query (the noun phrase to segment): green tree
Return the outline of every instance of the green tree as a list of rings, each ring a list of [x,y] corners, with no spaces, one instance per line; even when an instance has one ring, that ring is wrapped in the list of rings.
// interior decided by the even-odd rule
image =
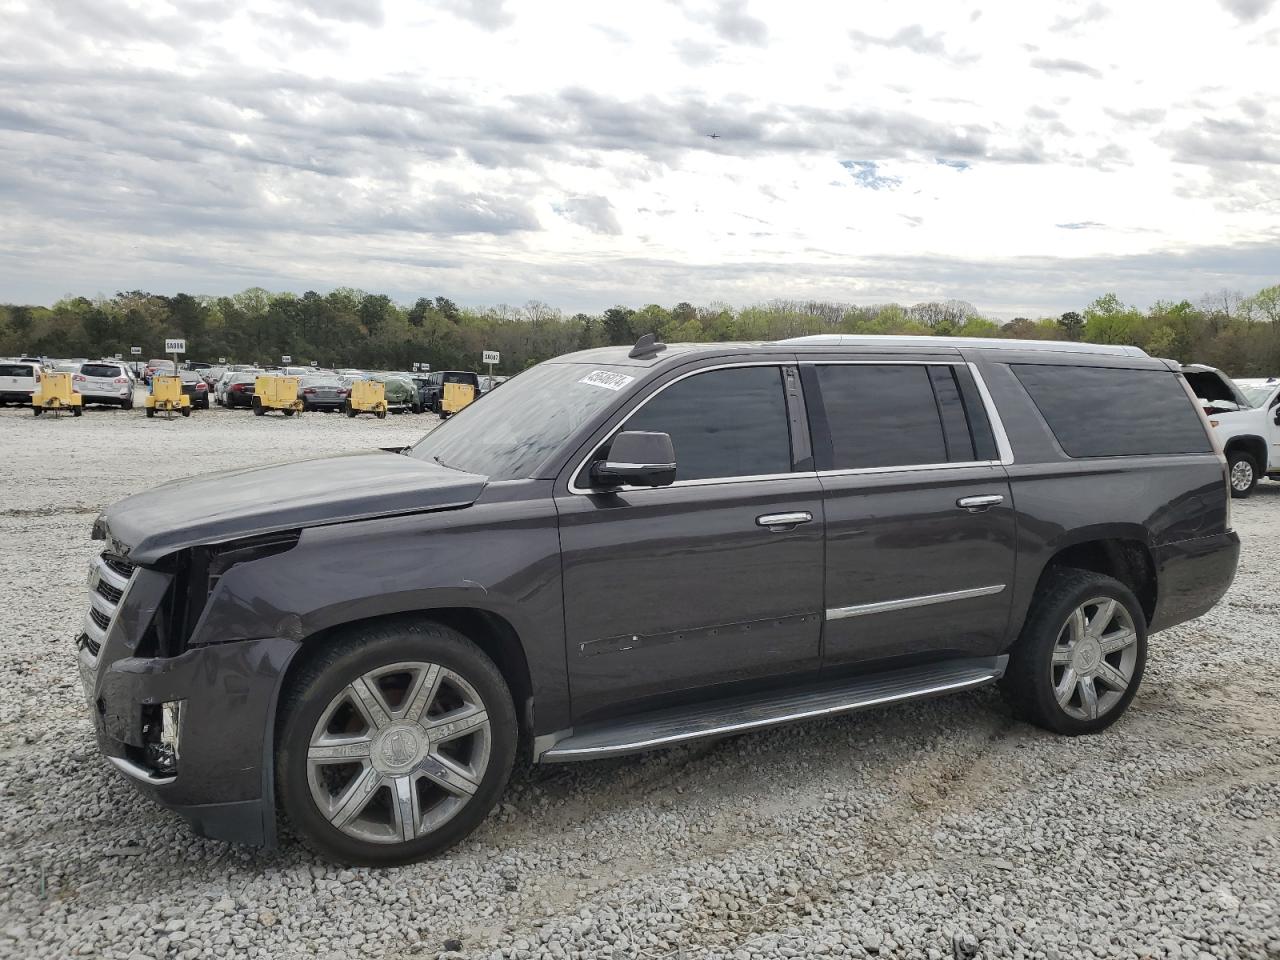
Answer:
[[[1085,325],[1085,319],[1080,313],[1073,311],[1063,312],[1058,322],[1067,340],[1074,341],[1080,341]]]

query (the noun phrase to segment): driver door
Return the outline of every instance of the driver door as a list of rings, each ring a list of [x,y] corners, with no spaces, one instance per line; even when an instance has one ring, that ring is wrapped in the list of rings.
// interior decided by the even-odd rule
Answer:
[[[602,492],[590,489],[587,463],[557,499],[563,568],[568,669],[575,722],[601,711],[694,689],[818,668],[822,617],[823,521],[821,488],[808,460],[808,438],[794,365],[774,362],[703,370],[675,378],[645,400],[615,428],[669,433],[675,450],[677,475],[671,486]],[[769,519],[792,514],[793,523],[769,524]],[[608,442],[599,445],[596,459],[607,453]]]

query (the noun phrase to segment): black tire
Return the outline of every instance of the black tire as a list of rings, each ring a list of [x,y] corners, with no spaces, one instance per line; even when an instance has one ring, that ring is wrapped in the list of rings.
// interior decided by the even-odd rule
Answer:
[[[181,407],[181,415],[184,417],[190,417],[192,410],[191,406]]]
[[[145,407],[145,414],[147,418],[154,418],[155,414],[155,410],[154,407]]]
[[[252,408],[254,416],[261,416],[265,415],[265,410],[256,397],[252,402]]]
[[[355,418],[358,412],[352,407],[350,403],[345,404],[345,409],[346,415],[350,418]]]
[[[1006,699],[1020,718],[1054,732],[1071,736],[1095,733],[1105,729],[1123,715],[1139,688],[1144,671],[1147,651],[1147,622],[1140,603],[1129,588],[1113,578],[1090,571],[1071,568],[1061,568],[1051,571],[1043,578],[1019,637],[1011,651],[1009,664],[1000,685]],[[1058,702],[1054,687],[1055,667],[1053,661],[1054,650],[1074,611],[1094,598],[1107,598],[1117,601],[1127,612],[1136,636],[1135,660],[1127,687],[1108,709],[1090,720],[1074,716]]]
[[[1243,499],[1247,498],[1252,494],[1258,483],[1258,465],[1252,456],[1244,451],[1234,450],[1228,453],[1228,474],[1231,493],[1232,498]]]
[[[130,410],[134,408],[134,402],[132,397],[127,399],[120,402],[121,409]]]
[[[72,409],[73,417],[78,417],[82,416],[83,410],[83,406],[75,406],[70,409]]]
[[[307,844],[323,856],[342,863],[383,867],[415,862],[441,853],[473,832],[497,802],[509,779],[519,739],[511,693],[496,666],[472,641],[454,629],[430,621],[398,620],[351,629],[315,651],[290,681],[281,698],[276,731],[276,780],[278,797],[285,814]],[[307,755],[311,737],[323,713],[348,684],[376,668],[408,661],[437,664],[463,678],[479,695],[489,719],[489,761],[470,800],[437,829],[409,841],[377,842],[352,836],[333,826],[318,807],[308,783]]]
[[[38,406],[33,406],[33,414],[36,418],[42,415],[44,411],[42,407]]]
[[[296,411],[293,408],[284,408],[282,411],[286,417],[292,417]]]

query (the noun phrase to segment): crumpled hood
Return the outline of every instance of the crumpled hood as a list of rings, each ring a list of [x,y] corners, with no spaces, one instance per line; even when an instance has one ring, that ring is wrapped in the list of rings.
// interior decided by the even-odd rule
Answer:
[[[169,482],[110,505],[94,523],[93,538],[109,540],[112,548],[136,563],[148,564],[178,549],[283,530],[383,516],[462,507],[472,504],[485,486],[486,478],[400,455],[378,451],[240,469]]]

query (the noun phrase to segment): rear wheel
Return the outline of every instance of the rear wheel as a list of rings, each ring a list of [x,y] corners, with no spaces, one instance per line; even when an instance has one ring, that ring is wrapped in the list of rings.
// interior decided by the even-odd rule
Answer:
[[[357,412],[352,405],[348,402],[345,406],[345,410],[346,414],[349,418],[354,418],[357,414]]]
[[[155,409],[152,407],[146,407],[145,414],[147,418],[154,418],[155,414]]]
[[[181,408],[181,413],[183,417],[190,417],[192,408],[189,406]]]
[[[38,406],[33,406],[33,415],[37,417],[41,416],[44,411],[42,407]]]
[[[1138,600],[1127,586],[1112,578],[1091,571],[1063,568],[1046,575],[1014,649],[1001,688],[1020,717],[1046,729],[1071,736],[1104,730],[1124,713],[1140,685],[1146,658],[1146,619]]]
[[[255,397],[252,403],[253,414],[256,416],[262,416],[265,414],[265,410],[259,400]]]
[[[510,691],[492,661],[467,638],[444,625],[422,622],[367,627],[349,634],[322,651],[300,670],[283,698],[277,736],[277,781],[282,804],[295,828],[319,853],[345,863],[384,866],[413,862],[441,852],[470,834],[491,810],[508,781],[518,736]]]
[[[1249,497],[1258,483],[1258,470],[1257,465],[1252,456],[1242,451],[1236,450],[1228,454],[1229,479],[1232,497],[1241,499]]]
[[[292,417],[296,411],[293,408],[284,408],[282,411],[286,417]]]
[[[74,417],[80,417],[83,412],[83,406],[75,406],[71,408]]]

